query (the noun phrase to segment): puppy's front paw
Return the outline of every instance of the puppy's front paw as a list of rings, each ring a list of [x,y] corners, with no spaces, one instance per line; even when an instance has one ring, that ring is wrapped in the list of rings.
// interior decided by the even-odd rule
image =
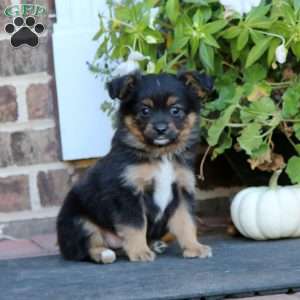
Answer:
[[[128,253],[128,258],[129,256],[130,261],[135,262],[141,261],[145,262],[149,262],[154,260],[156,256],[155,253],[148,248],[144,248],[146,249],[135,250],[137,251],[132,251]]]
[[[186,258],[198,258],[196,257],[203,258],[212,257],[212,251],[211,247],[201,244],[196,244],[196,245],[190,248],[185,249],[183,253],[183,256]]]

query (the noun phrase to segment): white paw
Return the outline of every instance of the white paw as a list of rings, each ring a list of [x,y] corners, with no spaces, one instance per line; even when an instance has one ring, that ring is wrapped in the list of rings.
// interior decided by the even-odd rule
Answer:
[[[115,252],[109,249],[102,251],[101,254],[101,261],[105,264],[112,263],[116,260],[116,256]]]
[[[205,245],[199,244],[191,248],[187,249],[184,250],[183,256],[186,258],[198,258],[196,257],[203,258],[208,258],[213,256],[211,247]]]

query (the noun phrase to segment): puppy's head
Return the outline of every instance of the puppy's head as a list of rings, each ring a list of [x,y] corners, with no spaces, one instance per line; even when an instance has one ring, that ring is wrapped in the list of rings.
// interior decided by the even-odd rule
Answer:
[[[120,113],[121,126],[126,128],[127,132],[126,139],[139,148],[154,150],[152,149],[162,148],[175,150],[187,142],[193,129],[198,126],[197,122],[200,108],[200,98],[206,90],[212,89],[212,79],[205,75],[191,72],[176,75],[165,74],[155,75],[147,75],[133,74],[118,78],[108,83],[108,90],[112,99],[117,98],[121,100]]]

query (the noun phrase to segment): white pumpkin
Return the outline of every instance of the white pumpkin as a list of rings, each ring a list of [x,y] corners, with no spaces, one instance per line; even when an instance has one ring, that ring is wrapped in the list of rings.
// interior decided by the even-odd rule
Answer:
[[[269,187],[253,187],[247,188],[238,193],[234,198],[231,205],[231,216],[234,224],[241,234],[248,238],[259,240],[277,239],[284,238],[300,237],[300,186],[290,186],[282,187],[277,185],[277,181],[281,171],[276,171],[271,179]]]

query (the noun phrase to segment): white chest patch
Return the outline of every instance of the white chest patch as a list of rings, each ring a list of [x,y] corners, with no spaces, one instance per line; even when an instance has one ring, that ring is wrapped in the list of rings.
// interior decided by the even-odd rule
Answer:
[[[154,179],[155,182],[154,197],[155,204],[160,208],[160,213],[158,217],[160,217],[161,216],[172,199],[173,195],[172,189],[172,185],[175,181],[176,179],[174,167],[170,161],[167,157],[163,157],[162,161],[159,166],[157,171],[155,172]]]

